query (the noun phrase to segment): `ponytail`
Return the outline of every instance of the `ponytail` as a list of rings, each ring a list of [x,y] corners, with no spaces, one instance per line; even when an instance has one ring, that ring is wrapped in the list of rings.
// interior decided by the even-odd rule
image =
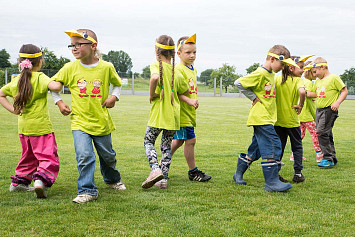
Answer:
[[[31,82],[32,73],[31,69],[27,68],[24,68],[21,72],[20,77],[18,83],[18,92],[16,96],[14,98],[14,110],[16,114],[22,114],[25,107],[27,103],[31,100],[32,96],[33,90]]]

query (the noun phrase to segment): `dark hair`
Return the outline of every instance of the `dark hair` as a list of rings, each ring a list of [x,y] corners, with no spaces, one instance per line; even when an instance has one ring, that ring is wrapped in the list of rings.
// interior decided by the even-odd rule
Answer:
[[[14,98],[14,112],[21,115],[26,105],[32,98],[32,96],[33,90],[31,82],[32,73],[32,69],[27,68],[23,68],[21,71],[18,83],[18,92]],[[21,47],[19,53],[32,54],[38,53],[42,51],[41,50],[40,48],[32,44],[26,44]],[[31,58],[21,57],[18,59],[19,63],[26,59],[30,61],[33,67],[37,67],[40,63],[43,57],[44,56],[40,56],[35,58]]]
[[[287,80],[288,76],[290,76],[293,80],[293,75],[291,71],[290,70],[288,65],[286,65],[282,71],[282,80],[281,84],[285,83]],[[297,58],[301,58],[298,56],[291,56],[291,59],[294,60]]]
[[[174,81],[175,53],[175,49],[163,49],[156,46],[155,47],[156,53],[159,63],[159,72],[160,84],[162,87],[161,99],[163,99],[164,95],[163,80],[163,72],[162,63],[160,55],[164,55],[163,56],[168,59],[171,58],[173,59],[172,66],[172,83],[171,88],[173,91],[174,87]],[[156,42],[160,44],[170,46],[174,46],[174,42],[172,38],[170,36],[164,35],[160,35],[156,41]],[[173,92],[171,98],[171,102],[173,105],[174,94]]]

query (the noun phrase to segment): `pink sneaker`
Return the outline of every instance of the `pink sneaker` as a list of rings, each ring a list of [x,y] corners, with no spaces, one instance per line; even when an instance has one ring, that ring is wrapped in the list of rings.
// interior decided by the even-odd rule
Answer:
[[[157,182],[163,179],[164,177],[164,176],[160,168],[156,168],[151,171],[147,179],[143,182],[141,186],[146,189],[151,187]]]
[[[163,179],[159,181],[154,184],[156,186],[161,189],[167,189],[167,179]]]
[[[322,161],[323,157],[323,153],[321,151],[317,151],[316,154],[316,159],[317,163],[320,163]]]

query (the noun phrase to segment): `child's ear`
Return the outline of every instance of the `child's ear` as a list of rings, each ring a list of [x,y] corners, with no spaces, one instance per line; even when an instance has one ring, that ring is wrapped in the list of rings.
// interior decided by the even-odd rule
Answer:
[[[178,49],[177,54],[179,57],[181,53]]]
[[[91,48],[94,50],[96,50],[97,46],[97,43],[92,43]]]

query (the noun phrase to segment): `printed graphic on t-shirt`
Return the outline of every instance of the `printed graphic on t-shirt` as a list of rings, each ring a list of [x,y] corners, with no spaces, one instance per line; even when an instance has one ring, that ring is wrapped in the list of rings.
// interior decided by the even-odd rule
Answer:
[[[326,98],[325,93],[325,87],[320,87],[322,88],[317,88],[318,99],[319,98]]]
[[[197,93],[197,89],[194,84],[194,80],[191,78],[190,78],[188,83],[189,85],[189,93],[191,94],[195,93],[196,94]]]
[[[88,82],[83,78],[78,80],[77,81],[77,85],[79,88],[79,97],[84,98],[82,97],[87,97],[90,95],[90,97],[102,97],[101,93],[100,95],[101,89],[100,91],[101,84],[102,84],[100,79],[97,79],[92,82]],[[88,91],[90,91],[90,89],[88,89],[90,83],[91,84],[92,84],[93,90],[92,88],[91,92],[93,94],[88,94]]]
[[[268,82],[267,82],[264,87],[265,91],[265,94],[263,96],[266,98],[272,97],[275,98],[276,96],[275,84],[274,86],[273,84],[273,91],[270,89],[272,89],[272,85]]]
[[[77,86],[79,87],[80,91],[80,92],[79,96],[81,97],[85,97],[90,96],[87,93],[87,81],[83,79],[79,79],[77,82]]]

